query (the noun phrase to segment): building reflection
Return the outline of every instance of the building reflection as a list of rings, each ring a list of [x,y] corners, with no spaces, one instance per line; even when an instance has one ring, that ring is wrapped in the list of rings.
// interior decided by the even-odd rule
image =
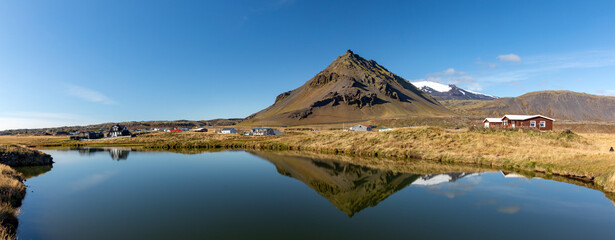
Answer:
[[[129,153],[133,150],[126,148],[107,148],[87,147],[78,147],[80,148],[75,148],[70,150],[76,150],[78,151],[80,155],[92,155],[101,152],[108,152],[112,159],[118,161],[123,160],[127,160]]]

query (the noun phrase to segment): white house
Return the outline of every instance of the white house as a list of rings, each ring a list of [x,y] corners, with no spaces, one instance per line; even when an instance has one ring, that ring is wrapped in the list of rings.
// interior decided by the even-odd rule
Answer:
[[[236,134],[237,132],[235,128],[223,128],[220,132],[220,133],[225,134]]]
[[[364,125],[356,125],[351,127],[350,126],[350,131],[372,131],[372,128],[370,126]]]

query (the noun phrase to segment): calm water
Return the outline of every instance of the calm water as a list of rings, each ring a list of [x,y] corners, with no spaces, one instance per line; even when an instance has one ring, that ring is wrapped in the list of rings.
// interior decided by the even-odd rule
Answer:
[[[52,168],[46,167],[20,169],[28,176],[28,191],[19,216],[19,239],[413,239],[435,238],[478,239],[615,239],[615,206],[602,192],[570,184],[548,180],[520,178],[512,173],[506,177],[501,172],[428,174],[396,173],[330,160],[287,156],[271,153],[251,153],[239,151],[193,154],[183,154],[164,152],[141,152],[113,149],[91,149],[76,151],[45,150],[57,161]]]

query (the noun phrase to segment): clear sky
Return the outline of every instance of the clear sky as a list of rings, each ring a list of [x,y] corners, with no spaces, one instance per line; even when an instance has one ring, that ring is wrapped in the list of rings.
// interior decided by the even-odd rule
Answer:
[[[461,87],[497,96],[518,96],[530,91],[563,89],[602,95],[615,95],[615,1],[360,1],[256,0],[186,1],[74,0],[38,1],[3,1],[0,5],[0,129],[27,128],[137,120],[197,120],[219,118],[245,117],[270,105],[278,94],[300,86],[348,49],[368,59],[373,59],[393,72],[410,81],[423,79],[456,84]]]

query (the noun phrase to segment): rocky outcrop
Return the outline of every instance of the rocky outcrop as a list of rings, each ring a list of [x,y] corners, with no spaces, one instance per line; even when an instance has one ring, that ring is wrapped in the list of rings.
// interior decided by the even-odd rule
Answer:
[[[291,91],[287,91],[289,92],[285,92],[281,94],[276,97],[275,103],[277,103],[283,100],[291,94]]]

